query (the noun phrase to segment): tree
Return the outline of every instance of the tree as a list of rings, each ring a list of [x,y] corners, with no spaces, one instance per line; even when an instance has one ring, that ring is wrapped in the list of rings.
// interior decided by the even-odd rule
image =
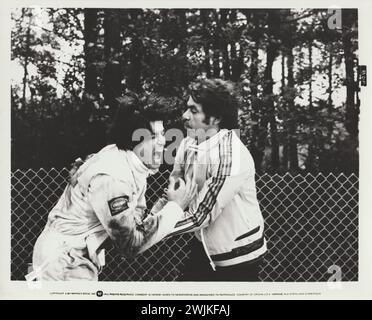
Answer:
[[[340,33],[327,27],[328,12],[321,9],[281,9],[277,10],[247,9],[83,9],[75,8],[38,10],[25,8],[16,10],[12,16],[12,60],[22,68],[22,78],[12,85],[12,156],[12,163],[27,167],[27,158],[31,158],[35,166],[51,164],[65,165],[68,159],[95,151],[105,143],[105,134],[116,107],[115,99],[129,89],[142,95],[154,92],[171,98],[171,105],[181,114],[188,85],[197,76],[220,77],[234,81],[241,95],[241,137],[248,146],[254,158],[257,172],[310,171],[333,171],[331,159],[348,157],[353,160],[357,154],[359,104],[354,100],[358,90],[355,80],[357,37],[356,10],[343,10],[344,32]],[[346,101],[341,103],[337,93],[344,84],[347,89]],[[170,126],[181,127],[180,117],[169,121]],[[40,14],[44,15],[42,25],[35,22]],[[336,170],[348,170],[338,162]],[[348,168],[357,168],[355,160]],[[71,59],[62,58],[67,52]],[[345,69],[346,79],[341,75]],[[279,69],[282,75],[275,74]]]
[[[144,49],[141,34],[140,36],[139,31],[143,29],[142,22],[143,24],[142,10],[138,9],[131,9],[129,13],[130,18],[135,27],[132,35],[131,48],[129,58],[129,67],[127,81],[127,85],[128,89],[138,93],[141,92],[142,87],[141,83],[142,59],[144,53]]]
[[[343,21],[342,40],[343,44],[346,73],[345,83],[347,92],[346,102],[345,125],[352,138],[357,139],[358,135],[359,108],[355,102],[355,98],[357,91],[357,84],[355,81],[354,69],[355,65],[355,51],[357,48],[357,42],[352,40],[357,38],[355,36],[357,25],[357,11],[353,9],[342,9],[342,23]]]
[[[105,104],[111,107],[111,112],[114,112],[115,102],[114,104],[115,98],[119,97],[122,93],[122,73],[120,61],[121,51],[122,46],[121,43],[120,20],[120,16],[118,11],[113,9],[104,9],[105,16],[104,19],[104,46],[105,68],[103,76],[104,92]]]
[[[98,38],[97,25],[97,9],[84,9],[84,43],[85,69],[85,94],[93,96],[96,100],[97,98],[96,96],[98,92],[97,71],[96,65],[97,61],[96,47]]]
[[[270,9],[267,16],[268,22],[268,43],[266,53],[266,68],[264,74],[264,81],[263,94],[265,113],[266,113],[263,125],[266,126],[266,121],[270,126],[271,150],[271,170],[276,171],[279,166],[279,149],[275,107],[273,99],[273,85],[272,70],[274,61],[278,55],[280,42],[279,42],[280,18],[280,12],[277,10]]]

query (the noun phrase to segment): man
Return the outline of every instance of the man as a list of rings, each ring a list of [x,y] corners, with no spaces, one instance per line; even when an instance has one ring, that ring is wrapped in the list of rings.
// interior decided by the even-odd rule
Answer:
[[[259,265],[266,250],[266,242],[263,235],[264,223],[256,195],[254,162],[249,152],[232,129],[237,128],[238,116],[238,108],[232,85],[225,81],[218,79],[204,79],[196,82],[190,86],[190,96],[187,103],[187,109],[183,116],[185,128],[188,129],[188,137],[182,140],[176,156],[172,177],[177,178],[192,177],[198,186],[198,195],[191,203],[188,210],[176,225],[173,235],[187,232],[196,231],[196,240],[192,241],[190,259],[186,263],[184,275],[178,280],[191,281],[195,280],[214,281],[258,281]]]
[[[71,178],[71,182],[66,188],[58,202],[49,214],[47,224],[35,245],[33,255],[33,272],[27,279],[36,278],[40,280],[98,280],[98,275],[104,264],[104,252],[100,247],[107,238],[111,238],[121,254],[129,258],[146,250],[159,241],[170,232],[181,217],[185,208],[196,192],[196,186],[189,181],[186,187],[182,180],[177,190],[173,178],[168,188],[167,195],[170,201],[156,216],[145,216],[146,202],[145,203],[146,178],[157,171],[161,163],[165,141],[161,110],[164,102],[160,99],[150,99],[145,108],[139,109],[139,101],[134,94],[122,100],[111,132],[114,143],[107,146],[81,164]],[[142,136],[143,142],[138,141]]]

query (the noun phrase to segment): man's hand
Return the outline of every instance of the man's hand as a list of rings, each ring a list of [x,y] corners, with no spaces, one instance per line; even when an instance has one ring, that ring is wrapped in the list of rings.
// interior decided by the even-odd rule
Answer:
[[[197,193],[197,186],[193,179],[186,178],[186,185],[184,180],[180,178],[176,181],[174,177],[170,177],[170,183],[166,192],[169,201],[175,201],[184,211],[188,206],[189,204],[196,195]]]

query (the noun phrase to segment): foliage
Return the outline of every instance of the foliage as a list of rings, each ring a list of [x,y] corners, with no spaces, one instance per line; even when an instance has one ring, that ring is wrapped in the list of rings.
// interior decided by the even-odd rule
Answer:
[[[142,94],[154,92],[172,99],[172,105],[177,107],[179,113],[166,124],[171,127],[181,127],[180,116],[184,107],[188,84],[197,76],[218,77],[234,81],[240,97],[240,135],[254,157],[257,171],[281,172],[322,171],[354,172],[358,170],[358,140],[356,133],[359,106],[351,104],[351,95],[358,95],[351,64],[357,50],[357,14],[352,9],[342,10],[347,22],[341,33],[328,28],[327,21],[329,15],[326,10],[196,9],[46,9],[23,8],[14,10],[12,17],[12,59],[22,72],[22,76],[12,84],[12,168],[64,167],[75,158],[95,151],[106,143],[105,134],[115,111],[115,99],[129,90]],[[347,97],[342,101],[336,97],[343,87],[347,87]],[[282,73],[278,78],[278,65]]]

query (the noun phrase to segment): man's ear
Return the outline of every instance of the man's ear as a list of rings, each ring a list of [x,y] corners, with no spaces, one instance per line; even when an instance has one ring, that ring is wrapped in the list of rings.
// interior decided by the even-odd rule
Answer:
[[[210,125],[220,125],[221,119],[216,117],[211,116],[210,119]]]

